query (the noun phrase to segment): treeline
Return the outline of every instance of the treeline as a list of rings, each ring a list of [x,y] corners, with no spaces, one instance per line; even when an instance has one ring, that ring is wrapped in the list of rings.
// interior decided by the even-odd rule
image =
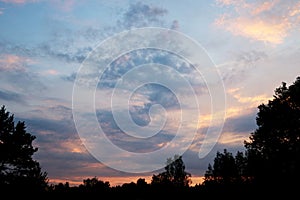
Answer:
[[[300,76],[288,88],[285,82],[275,90],[274,98],[267,103],[259,105],[256,121],[257,129],[250,134],[249,140],[244,142],[245,152],[238,152],[234,155],[225,149],[217,153],[213,163],[208,165],[203,184],[199,184],[195,186],[190,186],[191,180],[191,174],[185,171],[185,165],[181,156],[175,156],[167,160],[164,172],[152,176],[151,183],[147,183],[143,177],[134,182],[112,187],[109,182],[104,182],[96,177],[84,179],[82,184],[70,187],[69,183],[49,184],[46,172],[42,172],[38,162],[32,159],[32,155],[38,150],[31,145],[35,137],[26,132],[25,122],[14,123],[14,116],[6,110],[4,105],[0,110],[0,191],[7,191],[11,189],[18,191],[35,191],[46,192],[50,194],[65,193],[103,193],[121,195],[129,194],[134,199],[153,199],[160,193],[176,196],[178,194],[206,194],[212,196],[243,193],[248,195],[265,194],[282,194],[287,195],[296,194],[299,187],[300,173]]]
[[[185,171],[185,165],[183,161],[181,156],[174,155],[174,158],[168,159],[166,167],[164,172],[152,176],[151,183],[147,183],[144,178],[140,178],[135,182],[125,183],[121,185],[115,186],[110,186],[110,183],[107,181],[100,180],[96,177],[84,179],[82,184],[78,186],[70,186],[68,182],[50,185],[46,188],[48,192],[58,193],[65,192],[70,192],[101,193],[132,194],[141,195],[157,193],[168,193],[174,192],[176,193],[189,192],[192,187],[190,187],[191,179],[191,175]]]

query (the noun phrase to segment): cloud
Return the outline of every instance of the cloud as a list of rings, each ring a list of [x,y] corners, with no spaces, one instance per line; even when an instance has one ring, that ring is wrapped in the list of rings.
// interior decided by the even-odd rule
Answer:
[[[223,132],[218,141],[219,144],[226,145],[227,147],[232,146],[242,146],[244,141],[248,139],[249,137],[249,133],[243,133],[245,134],[239,133]]]
[[[0,54],[0,82],[4,88],[5,87],[16,92],[23,93],[24,95],[28,95],[33,93],[37,93],[46,88],[46,86],[41,82],[37,73],[30,71],[30,67],[35,63],[32,59],[27,56],[11,54]]]
[[[234,147],[243,146],[243,141],[248,138],[250,133],[256,129],[256,109],[252,108],[243,109],[243,107],[237,107],[235,108],[230,108],[226,111],[227,117],[224,124],[222,129],[222,133],[219,138],[216,145],[220,144],[222,145],[226,144],[228,148]],[[206,119],[201,119],[201,123],[192,144],[189,149],[192,152],[198,153],[201,146],[204,141],[205,136],[207,132],[208,128],[213,129],[215,128],[212,126],[208,127],[209,123]]]
[[[59,73],[57,70],[53,69],[48,69],[50,70],[43,71],[42,74],[47,75],[58,75]]]
[[[167,66],[175,70],[174,71],[169,71],[169,76],[164,76],[163,78],[171,82],[175,80],[174,78],[176,75],[175,71],[189,81],[194,85],[196,85],[200,82],[198,81],[199,76],[195,76],[196,72],[195,68],[186,61],[175,55],[171,53],[162,50],[152,49],[146,49],[141,49],[130,52],[118,58],[111,63],[110,66],[105,69],[99,83],[99,88],[114,88],[118,80],[125,74],[136,67],[141,66],[147,64],[158,64]],[[148,70],[139,70],[139,78],[135,78],[132,80],[138,81],[145,76],[149,77]],[[160,71],[160,69],[157,65],[153,67],[158,71]],[[86,78],[88,79],[91,77],[87,73]],[[153,77],[153,80],[159,78],[157,77]],[[139,38],[136,38],[137,42],[139,42]],[[73,74],[70,78],[75,76]],[[180,85],[177,86],[180,88]],[[155,86],[151,86],[150,88]]]
[[[61,75],[62,80],[73,82],[75,81],[76,77],[76,72],[72,72],[70,75],[62,76]]]
[[[300,3],[296,1],[282,1],[278,0],[274,1],[256,1],[250,2],[243,0],[218,0],[217,5],[228,8],[230,12],[225,13],[218,18],[215,22],[216,26],[224,29],[232,33],[233,35],[240,36],[252,39],[252,40],[261,41],[272,44],[281,44],[290,33],[294,29],[299,25],[300,19]]]
[[[37,2],[40,0],[0,0],[1,2],[13,4],[21,4],[32,3]]]
[[[228,132],[232,134],[237,133],[245,133],[249,134],[257,128],[255,118],[256,120],[256,110],[252,110],[254,111],[252,112],[248,114],[248,113],[244,115],[233,117],[226,119],[223,129],[224,132],[228,133]]]
[[[52,41],[48,41],[45,43],[39,46],[38,49],[40,52],[40,54],[43,54],[59,60],[62,60],[68,62],[82,63],[86,57],[87,54],[92,51],[91,47],[83,46],[76,46],[74,40],[73,36],[71,35],[69,39],[65,39],[61,37],[58,37]]]
[[[18,72],[24,71],[22,72],[26,71],[26,65],[31,64],[34,62],[29,58],[11,54],[3,54],[1,55],[0,56],[0,71],[20,71]]]
[[[226,30],[237,36],[241,36],[250,38],[255,40],[267,42],[275,44],[279,44],[283,42],[284,39],[288,34],[291,24],[285,20],[277,21],[278,20],[266,21],[261,20],[263,19],[257,18],[255,19],[240,17],[233,19],[227,19],[224,17],[220,20],[216,21],[216,25],[218,26],[222,26]]]
[[[22,95],[18,93],[5,90],[1,90],[0,88],[0,99],[4,100],[5,101],[11,102],[12,101],[18,103],[25,103],[25,99],[23,98],[26,98]]]
[[[118,21],[118,25],[127,29],[134,28],[149,26],[162,25],[163,23],[162,17],[166,15],[167,14],[167,10],[163,8],[151,5],[148,5],[141,2],[138,2],[134,4],[130,4],[129,8],[124,12],[123,17],[124,18]]]
[[[172,22],[171,29],[176,30],[178,31],[180,28],[179,21],[177,20],[175,20]]]
[[[269,55],[266,52],[262,51],[254,50],[251,50],[247,51],[240,51],[236,54],[235,54],[228,56],[233,61],[219,65],[218,68],[221,72],[223,80],[226,84],[228,88],[230,84],[234,87],[237,83],[249,79],[252,74],[252,72],[254,72],[263,65],[261,64],[265,63],[265,61],[269,59]]]
[[[271,96],[266,95],[268,94],[264,94],[249,96],[244,96],[241,88],[232,88],[227,91],[227,93],[233,97],[233,98],[237,100],[237,102],[248,106],[251,107],[256,107],[261,104],[264,103],[269,102],[267,101],[271,99]]]
[[[49,3],[54,7],[60,10],[65,12],[69,12],[72,11],[77,4],[76,3],[80,2],[79,0],[75,1],[77,0],[63,0],[65,1],[58,0],[51,0]]]
[[[126,9],[124,11],[120,18],[116,23],[101,27],[95,26],[89,26],[75,31],[67,28],[63,27],[54,32],[49,40],[43,42],[32,47],[21,45],[23,44],[15,44],[4,41],[0,42],[0,51],[1,51],[7,54],[13,54],[28,57],[37,57],[44,58],[46,57],[63,61],[74,64],[82,63],[87,56],[93,49],[96,43],[102,41],[108,37],[130,27],[153,26],[159,26],[165,22],[164,16],[167,14],[167,10],[159,7],[138,2],[139,3],[132,4]],[[62,7],[67,10],[81,3],[73,0],[61,1],[55,0],[48,2],[54,6]],[[49,22],[56,25],[61,23],[60,19],[53,19]],[[31,1],[21,1],[15,1],[21,3],[31,2]],[[175,24],[179,22],[174,22]]]
[[[110,140],[119,147],[125,150],[132,152],[142,153],[155,151],[160,148],[159,144],[165,144],[173,139],[174,134],[164,130],[158,131],[160,132],[151,137],[143,139],[144,138],[138,138],[130,136],[121,130],[115,120],[113,115],[111,111],[105,110],[97,110],[97,116],[101,127],[103,131]],[[133,112],[135,113],[131,113],[133,119],[135,119],[140,125],[145,122],[141,118],[143,115]]]
[[[20,113],[16,119],[16,120],[25,121],[27,127],[27,131],[36,136],[36,140],[34,140],[34,145],[38,147],[38,151],[34,156],[41,164],[43,170],[47,171],[49,178],[66,178],[74,176],[90,176],[98,174],[98,170],[101,169],[101,173],[109,175],[112,170],[111,169],[107,169],[100,163],[90,155],[82,143],[76,131],[72,116],[72,110],[66,106],[58,105],[59,106],[41,107],[38,109],[28,111],[24,113]],[[66,171],[68,172],[66,176]]]

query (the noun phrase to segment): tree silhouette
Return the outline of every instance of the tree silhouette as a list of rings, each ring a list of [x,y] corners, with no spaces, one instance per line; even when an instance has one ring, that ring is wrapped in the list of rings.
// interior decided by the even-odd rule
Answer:
[[[251,134],[249,142],[245,142],[245,146],[247,150],[249,166],[252,174],[257,182],[280,183],[287,183],[295,181],[299,181],[300,175],[299,165],[300,161],[300,77],[298,77],[294,83],[288,87],[283,81],[282,85],[275,90],[275,94],[273,100],[270,100],[267,105],[263,104],[258,107],[259,111],[256,120],[258,128]]]
[[[41,172],[41,167],[37,161],[33,160],[32,156],[38,149],[33,147],[32,143],[35,138],[36,137],[26,132],[26,127],[24,122],[18,122],[15,126],[14,116],[7,112],[5,106],[2,106],[0,110],[0,188],[3,189],[10,188],[14,188],[18,190],[42,190],[46,188],[47,184],[47,175],[45,172]]]
[[[271,192],[265,190],[263,186],[267,186],[272,188],[272,192],[277,191],[283,191],[290,194],[298,190],[293,190],[295,185],[300,179],[300,90],[300,77],[298,77],[294,83],[288,87],[284,81],[281,86],[275,89],[274,98],[266,104],[262,104],[258,106],[259,111],[257,115],[256,121],[258,128],[250,134],[250,140],[245,142],[245,146],[246,150],[245,154],[238,152],[235,158],[225,150],[223,154],[218,152],[214,161],[213,168],[210,164],[205,174],[204,185],[220,185],[220,183],[250,183],[255,188],[265,192]]]
[[[212,167],[209,163],[208,168],[205,174],[204,183],[206,185],[221,184],[226,185],[235,184],[239,184],[247,181],[248,179],[245,172],[246,170],[246,158],[245,158],[243,153],[238,151],[235,157],[229,152],[228,152],[225,148],[223,153],[217,152],[216,157],[215,157],[213,166]]]
[[[80,189],[81,187],[82,191],[89,192],[106,192],[108,191],[110,187],[110,183],[107,181],[105,182],[101,180],[98,180],[97,176],[92,178],[84,179],[83,181],[83,185],[80,185]]]
[[[152,178],[151,184],[154,185],[160,185],[170,187],[175,187],[179,188],[188,187],[191,182],[191,174],[185,171],[185,165],[182,159],[182,156],[175,155],[173,159],[172,158],[168,158],[166,163],[165,172],[163,172],[157,175],[153,175]]]

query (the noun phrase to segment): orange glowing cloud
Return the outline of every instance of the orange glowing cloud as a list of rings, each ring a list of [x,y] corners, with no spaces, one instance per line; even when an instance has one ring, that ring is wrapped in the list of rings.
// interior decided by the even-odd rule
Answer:
[[[274,22],[270,22],[257,18],[258,19],[240,18],[230,19],[226,19],[223,17],[216,21],[216,25],[223,27],[226,30],[237,36],[241,36],[253,39],[259,41],[268,42],[274,44],[278,44],[282,43],[284,39],[288,34],[288,32],[291,26],[290,22],[286,20]]]
[[[233,146],[237,145],[238,146],[243,145],[243,141],[247,140],[249,137],[247,132],[247,134],[235,133],[225,132],[224,134],[223,132],[218,141],[218,143]]]
[[[300,3],[291,2],[285,3],[279,0],[271,1],[262,1],[250,3],[244,1],[222,0],[218,0],[218,5],[223,6],[229,6],[233,7],[233,12],[225,13],[215,20],[215,26],[222,28],[236,36],[240,36],[258,41],[266,42],[272,44],[279,44],[283,43],[285,38],[289,35],[293,28],[297,27],[297,25],[300,21]],[[275,14],[274,10],[278,10],[281,11]]]
[[[298,16],[297,20],[298,19],[299,21],[300,13],[300,2],[297,3],[299,4],[297,4],[293,7],[290,9],[289,14],[290,17]]]
[[[246,105],[250,108],[252,107],[256,107],[256,106],[261,104],[264,103],[269,102],[267,101],[271,99],[272,98],[264,94],[253,96],[243,96],[240,91],[240,88],[232,88],[234,89],[229,89],[227,92],[228,94],[233,96],[238,102]]]
[[[87,154],[87,150],[85,148],[82,144],[80,139],[69,139],[67,140],[66,140],[60,143],[59,146],[62,148],[57,149],[58,151],[67,152],[78,153],[83,154]]]
[[[80,139],[74,138],[72,139],[68,139],[60,141],[55,144],[55,146],[52,145],[54,144],[43,144],[43,148],[54,153],[67,153],[65,152],[73,153],[84,154],[88,154],[87,150],[86,149],[82,143]],[[45,135],[49,137],[53,136],[56,133],[52,131],[39,131],[40,136],[41,135]],[[39,147],[39,144],[36,145]]]
[[[271,10],[278,1],[273,1],[269,2],[264,2],[256,7],[253,8],[252,13],[253,15],[257,15],[263,12]]]

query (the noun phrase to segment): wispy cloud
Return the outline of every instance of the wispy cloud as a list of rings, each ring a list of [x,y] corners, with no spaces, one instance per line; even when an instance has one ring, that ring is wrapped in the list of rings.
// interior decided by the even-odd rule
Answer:
[[[254,96],[244,96],[241,91],[243,90],[240,88],[232,88],[227,91],[227,93],[237,100],[240,103],[248,105],[250,107],[255,107],[263,103],[266,103],[272,98],[266,94],[262,94]]]
[[[11,102],[11,101],[19,103],[23,103],[25,102],[24,98],[25,98],[24,96],[18,93],[10,91],[5,90],[1,90],[0,88],[0,99],[4,100],[5,101]]]
[[[33,63],[33,61],[29,58],[15,55],[11,54],[3,54],[1,55],[0,56],[0,71],[26,71],[26,65],[29,64]]]
[[[65,12],[69,12],[73,10],[76,5],[76,3],[80,2],[81,1],[71,0],[63,0],[65,1],[57,0],[52,0],[48,2],[54,7]]]
[[[42,74],[47,75],[57,75],[60,73],[56,70],[54,69],[51,69],[47,70],[43,72],[42,73]]]
[[[35,64],[37,63],[27,56],[23,56],[12,54],[2,54],[0,57],[0,82],[3,86],[9,88],[9,90],[22,93],[26,95],[37,93],[46,88],[44,84],[41,81],[38,75],[30,69],[31,65]]]
[[[224,132],[221,136],[218,141],[219,144],[221,144],[229,146],[239,146],[243,145],[243,141],[247,140],[249,137],[249,133],[246,133],[242,134],[238,133]]]
[[[274,44],[281,44],[294,28],[299,24],[300,20],[300,3],[296,1],[282,1],[278,0],[274,1],[251,1],[251,2],[244,0],[217,0],[217,5],[228,8],[230,12],[227,12],[222,15],[215,21],[215,25],[228,31],[237,36],[241,36],[255,40],[269,43]]]
[[[13,4],[23,4],[37,2],[40,0],[0,0],[1,2]]]
[[[119,25],[125,28],[133,28],[149,26],[158,25],[162,25],[163,23],[162,17],[166,15],[167,14],[167,10],[163,8],[152,5],[145,4],[141,2],[136,2],[138,3],[130,4],[130,5],[128,9],[124,14],[122,19],[118,21]]]
[[[99,110],[98,109],[97,114],[99,121],[99,123],[102,129],[110,140],[118,146],[126,150],[134,152],[149,152],[154,151],[160,148],[161,148],[161,146],[157,146],[157,144],[167,143],[167,142],[171,141],[175,134],[171,133],[166,132],[168,131],[162,130],[154,136],[146,139],[140,138],[132,137],[123,132],[116,123],[113,115],[112,112],[104,110]],[[142,122],[142,117],[140,113],[130,113],[132,114],[132,118],[139,122],[140,125]],[[149,114],[144,114],[147,115]]]

